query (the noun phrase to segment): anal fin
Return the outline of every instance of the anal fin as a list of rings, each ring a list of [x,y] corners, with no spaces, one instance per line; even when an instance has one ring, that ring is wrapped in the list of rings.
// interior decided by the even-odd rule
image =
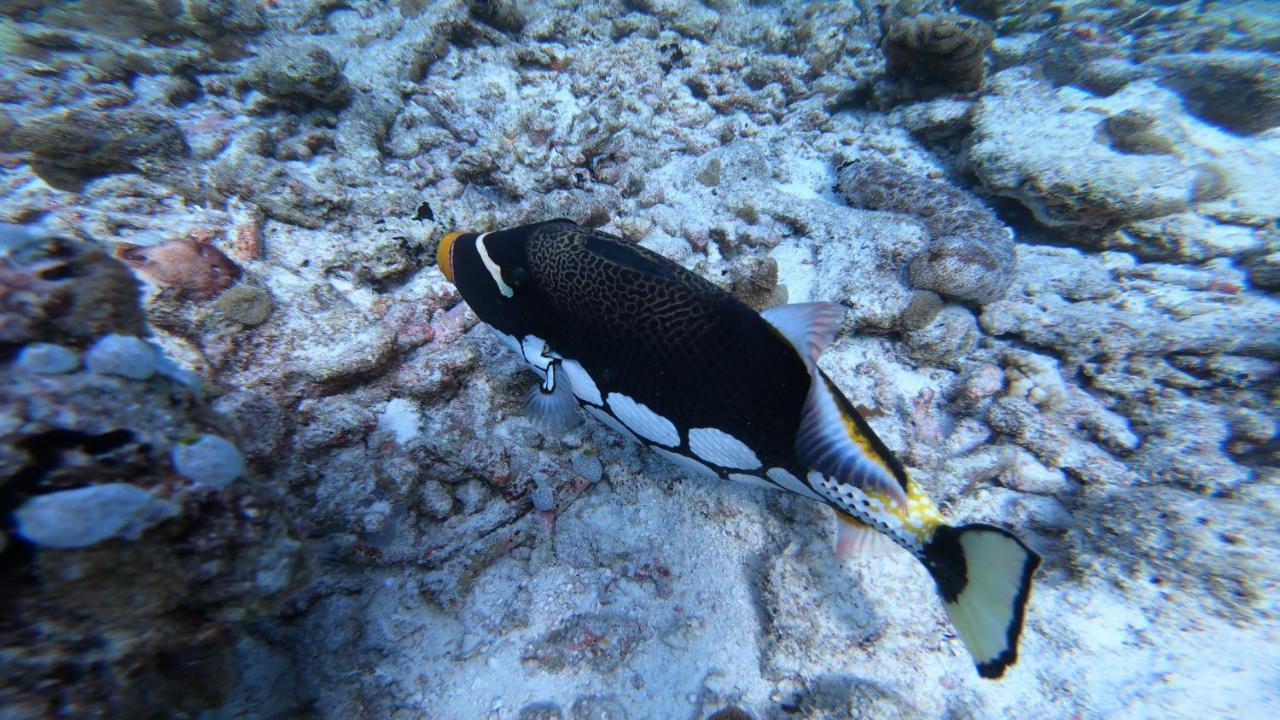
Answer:
[[[837,511],[837,531],[835,555],[839,558],[880,556],[886,552],[892,544],[887,537],[869,525],[845,513]]]
[[[549,433],[560,434],[571,430],[580,423],[581,418],[577,411],[577,403],[567,374],[560,371],[560,361],[554,359],[548,364],[543,382],[531,392],[526,405],[526,413],[536,423]]]

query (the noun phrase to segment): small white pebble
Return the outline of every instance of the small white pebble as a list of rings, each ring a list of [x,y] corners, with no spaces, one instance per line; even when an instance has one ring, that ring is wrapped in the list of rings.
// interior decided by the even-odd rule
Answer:
[[[59,345],[47,343],[34,343],[23,348],[17,359],[18,368],[38,374],[63,374],[72,372],[80,367],[80,356],[76,351]]]
[[[157,355],[153,347],[137,337],[109,334],[98,340],[86,355],[85,361],[90,370],[97,373],[115,375],[138,380],[146,380],[156,373]]]
[[[177,472],[197,484],[217,489],[225,487],[242,474],[245,468],[243,457],[234,444],[223,438],[210,434],[203,434],[192,442],[179,442],[173,446],[172,461]]]

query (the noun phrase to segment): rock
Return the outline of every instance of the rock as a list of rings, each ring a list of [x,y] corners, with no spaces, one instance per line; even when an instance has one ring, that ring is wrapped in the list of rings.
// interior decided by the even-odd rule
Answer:
[[[171,502],[157,498],[144,489],[125,483],[112,483],[50,493],[31,498],[14,512],[18,534],[38,546],[59,549],[83,548],[117,537],[135,540],[149,527],[177,515],[180,509]]]
[[[603,465],[598,457],[585,455],[580,453],[575,453],[571,461],[573,472],[582,477],[592,484],[599,482],[603,475]]]
[[[549,512],[555,509],[555,487],[544,482],[536,485],[534,489],[530,494],[530,498],[535,509],[541,512]]]
[[[429,480],[423,483],[421,491],[422,504],[428,515],[434,519],[441,520],[448,518],[452,514],[454,507],[454,499],[447,486],[439,481]]]
[[[85,181],[115,173],[137,172],[154,176],[173,168],[176,163],[188,156],[189,151],[183,131],[172,121],[161,115],[135,110],[98,111],[82,107],[70,111],[41,116],[25,122],[12,134],[11,144],[20,150],[28,152],[32,169],[44,180],[56,188],[78,192]]]
[[[974,113],[969,159],[984,186],[995,194],[1016,199],[1033,212],[1037,220],[1049,226],[1098,228],[1111,224],[1171,214],[1187,207],[1195,195],[1203,171],[1185,165],[1180,158],[1164,154],[1140,155],[1120,153],[1099,137],[1099,124],[1106,120],[1106,105],[1071,87],[1055,89],[1023,67],[997,73]],[[1137,100],[1138,90],[1129,95],[1118,94],[1108,100],[1121,113]],[[1043,123],[1043,117],[1054,117],[1054,123]]]
[[[932,322],[923,328],[904,333],[905,353],[914,360],[924,365],[956,366],[962,362],[978,338],[977,322],[970,310],[952,305],[944,308],[937,314]]]
[[[1132,80],[1145,76],[1148,72],[1121,58],[1115,44],[1106,40],[1098,24],[1087,20],[1072,22],[1058,22],[1045,29],[1033,42],[1025,59],[1027,63],[1038,65],[1046,78],[1056,85],[1074,85],[1101,95],[1110,95]]]
[[[62,238],[50,237],[9,252],[6,263],[0,266],[0,347],[18,347],[29,342],[42,340],[81,349],[106,333],[140,336],[148,332],[138,303],[139,283],[127,268],[93,245]]]
[[[211,403],[214,410],[228,418],[233,427],[245,429],[239,434],[237,445],[248,459],[260,462],[277,457],[290,430],[290,419],[275,400],[268,395],[247,390],[235,390],[219,397]]]
[[[78,369],[80,365],[80,355],[73,350],[59,345],[47,343],[37,343],[24,347],[18,356],[17,363],[18,367],[31,372],[46,374],[60,374],[72,372]]]
[[[1239,135],[1253,135],[1280,125],[1280,62],[1271,53],[1216,51],[1162,55],[1151,59],[1147,62],[1161,71],[1159,82],[1177,90],[1182,96],[1189,111],[1200,118]]]
[[[481,0],[468,3],[471,15],[481,21],[498,29],[511,34],[518,34],[523,30],[526,23],[526,18],[518,3],[513,0]]]
[[[957,299],[984,304],[1002,297],[1010,281],[1015,259],[1010,233],[992,212],[975,199],[948,184],[913,176],[886,162],[876,159],[863,159],[844,164],[838,171],[836,190],[853,207],[909,214],[920,219],[931,235],[929,247],[910,261],[910,278],[913,286],[938,292]]]
[[[481,482],[477,480],[469,480],[456,485],[455,496],[459,503],[461,511],[468,515],[474,514],[480,511],[491,496],[487,487]]]
[[[255,87],[274,101],[287,107],[302,109],[316,106],[332,109],[341,109],[350,102],[351,92],[347,79],[338,63],[328,51],[318,45],[304,44],[277,48],[264,56],[256,74],[250,79]]]
[[[890,19],[882,44],[888,77],[916,86],[916,94],[935,95],[950,92],[966,92],[981,89],[984,79],[985,54],[991,46],[995,36],[990,27],[977,19],[955,14],[924,14]]]
[[[1150,155],[1157,154],[1177,154],[1173,142],[1156,128],[1156,118],[1147,112],[1135,109],[1130,109],[1104,119],[1100,127],[1106,134],[1113,149],[1124,154]]]
[[[787,299],[785,290],[778,286],[778,268],[776,260],[770,256],[745,255],[735,259],[729,267],[728,291],[757,311],[785,303]]]
[[[571,707],[569,716],[571,720],[629,720],[632,716],[619,701],[611,696],[590,695],[577,698]]]
[[[111,334],[103,337],[88,350],[85,357],[86,366],[93,372],[120,376],[136,380],[146,380],[156,373],[157,351],[153,346],[136,337]]]
[[[527,705],[521,708],[518,715],[518,720],[562,720],[563,715],[560,709],[556,704],[547,702],[540,702]]]
[[[274,301],[269,290],[259,285],[245,282],[238,284],[223,292],[210,304],[207,311],[201,319],[202,325],[209,330],[235,329],[256,327],[269,319],[274,309]]]
[[[582,613],[568,618],[557,628],[527,648],[522,658],[525,662],[533,663],[553,672],[569,668],[586,667],[601,673],[614,672],[641,640],[640,626],[634,619],[614,613]]]
[[[223,438],[209,433],[190,440],[181,440],[173,446],[172,457],[173,466],[177,472],[198,485],[221,490],[245,472],[244,458],[234,444]]]
[[[1259,287],[1273,290],[1280,289],[1280,252],[1273,252],[1257,256],[1247,261],[1246,266],[1251,281]]]
[[[1216,257],[1252,254],[1263,245],[1262,234],[1255,229],[1233,224],[1217,222],[1200,214],[1185,212],[1129,223],[1106,236],[1101,243],[1104,247],[1132,253],[1146,260],[1197,263]]]

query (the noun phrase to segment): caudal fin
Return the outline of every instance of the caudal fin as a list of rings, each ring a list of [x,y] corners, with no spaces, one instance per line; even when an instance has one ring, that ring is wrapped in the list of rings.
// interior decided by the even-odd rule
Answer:
[[[925,549],[925,563],[938,586],[949,618],[974,659],[980,676],[989,679],[1001,678],[1006,669],[1017,661],[1018,645],[1034,573],[1041,561],[1040,557],[1013,534],[1001,528],[983,524],[972,524],[960,527],[940,526]]]

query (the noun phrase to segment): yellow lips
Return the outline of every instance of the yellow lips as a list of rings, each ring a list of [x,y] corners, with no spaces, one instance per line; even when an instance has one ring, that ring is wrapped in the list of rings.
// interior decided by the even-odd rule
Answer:
[[[447,234],[440,240],[437,250],[437,263],[447,280],[452,283],[454,278],[453,273],[453,262],[452,253],[454,241],[464,233],[455,231]]]

